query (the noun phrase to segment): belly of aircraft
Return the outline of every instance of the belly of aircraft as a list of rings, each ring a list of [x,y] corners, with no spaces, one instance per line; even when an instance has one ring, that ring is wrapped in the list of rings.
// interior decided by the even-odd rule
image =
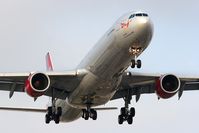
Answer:
[[[118,81],[110,80],[104,80],[97,77],[97,76],[90,72],[84,77],[77,89],[68,97],[67,101],[72,107],[79,108],[86,108],[86,106],[88,103],[92,105],[90,106],[95,106],[102,105],[108,102],[112,97],[115,94],[118,83],[119,85]]]

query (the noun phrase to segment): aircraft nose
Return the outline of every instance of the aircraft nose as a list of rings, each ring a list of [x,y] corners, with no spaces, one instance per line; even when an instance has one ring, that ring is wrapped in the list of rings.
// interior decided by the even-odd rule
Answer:
[[[135,32],[137,36],[142,43],[143,40],[143,44],[145,42],[149,42],[151,39],[153,35],[153,25],[151,21],[148,17],[140,17],[142,18],[138,18],[138,21],[137,19],[134,29],[135,27]]]
[[[151,41],[153,34],[153,25],[151,21],[148,17],[139,17],[141,18],[136,18],[138,19],[134,21],[134,27],[132,27],[132,31],[134,28],[134,36],[136,39],[136,41],[139,41],[139,44],[135,44],[140,46],[138,47],[146,47],[149,42]]]
[[[149,19],[145,17],[141,17],[140,19],[139,17],[139,22],[140,24],[144,24],[148,23]]]
[[[145,17],[141,17],[143,18],[139,18],[138,21],[138,27],[137,25],[138,30],[142,32],[146,32],[149,33],[150,31],[150,34],[153,34],[153,25],[150,19]]]

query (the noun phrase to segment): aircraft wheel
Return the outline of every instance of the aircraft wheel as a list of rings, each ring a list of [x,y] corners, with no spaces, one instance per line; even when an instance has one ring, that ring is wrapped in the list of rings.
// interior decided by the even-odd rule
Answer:
[[[97,119],[97,112],[94,110],[91,111],[92,117],[92,119],[95,120]]]
[[[48,107],[47,109],[47,113],[50,117],[52,114],[52,107]]]
[[[89,119],[89,112],[87,111],[83,112],[85,113],[84,117],[85,115],[84,119],[87,120]]]
[[[82,118],[85,118],[85,111],[87,110],[83,109],[82,110]]]
[[[54,118],[55,123],[58,124],[59,124],[60,120],[60,116],[59,115],[55,115]]]
[[[137,60],[137,68],[141,68],[141,60]]]
[[[133,118],[135,115],[135,108],[133,107],[131,108],[130,109],[130,114]]]
[[[62,109],[63,108],[59,107],[57,109],[57,115],[60,116],[62,115]]]
[[[123,124],[124,120],[122,115],[119,115],[118,118],[118,122],[120,125]]]
[[[124,115],[122,116],[126,115],[126,108],[124,107],[122,107],[120,111],[121,115]]]
[[[135,68],[136,63],[134,58],[132,61],[131,59],[131,68]]]
[[[133,122],[133,118],[130,114],[127,119],[128,124],[132,124]]]
[[[45,120],[46,124],[49,124],[51,119],[50,118],[50,117],[47,113],[45,116]]]

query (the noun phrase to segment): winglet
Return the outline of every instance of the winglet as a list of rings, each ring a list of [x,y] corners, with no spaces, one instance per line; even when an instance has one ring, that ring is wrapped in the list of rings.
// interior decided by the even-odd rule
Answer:
[[[53,71],[53,66],[51,58],[49,51],[46,55],[46,67],[47,71]]]

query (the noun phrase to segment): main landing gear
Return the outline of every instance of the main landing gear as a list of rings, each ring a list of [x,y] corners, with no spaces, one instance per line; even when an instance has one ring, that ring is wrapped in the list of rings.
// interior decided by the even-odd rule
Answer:
[[[98,119],[97,118],[97,111],[95,109],[91,109],[89,105],[88,104],[87,109],[82,109],[82,114],[83,112],[82,117],[83,118],[86,120],[88,120],[90,118],[94,120]]]
[[[47,112],[45,116],[45,120],[46,124],[49,124],[51,120],[54,120],[56,124],[59,124],[61,115],[62,115],[62,108],[60,107],[54,108],[56,107],[51,106],[49,108],[48,106]]]
[[[132,98],[130,91],[129,89],[127,96],[124,97],[125,105],[125,107],[122,107],[120,111],[120,115],[118,117],[118,122],[119,124],[123,124],[124,121],[126,121],[129,123],[127,124],[132,124],[133,122],[133,117],[135,117],[135,108],[133,107],[132,106],[129,110],[129,105]]]
[[[57,109],[55,103],[56,103],[56,99],[54,97],[54,92],[53,91],[55,90],[52,89],[52,98],[51,103],[52,101],[52,106],[50,106],[47,108],[47,112],[45,116],[45,121],[47,125],[48,123],[49,125],[50,121],[54,120],[56,124],[59,124],[61,115],[62,115],[62,108],[61,107],[57,107]]]

